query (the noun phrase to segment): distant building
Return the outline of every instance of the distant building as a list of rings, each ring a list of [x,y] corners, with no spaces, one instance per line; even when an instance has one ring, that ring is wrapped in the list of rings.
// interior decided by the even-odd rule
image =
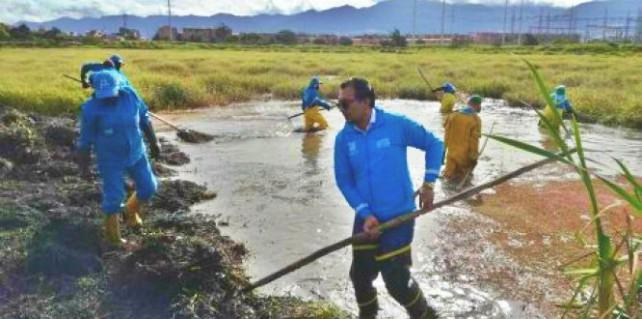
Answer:
[[[447,35],[435,34],[422,34],[415,37],[409,36],[408,41],[409,43],[420,44],[434,45],[445,44],[450,44],[455,42],[459,40],[467,39],[471,38],[469,36],[461,35],[455,35],[451,34]]]
[[[214,42],[216,38],[216,34],[215,33],[216,29],[210,28],[183,28],[183,31],[181,35],[181,41],[198,42]]]
[[[99,30],[92,30],[86,33],[87,38],[88,37],[97,38],[105,38],[106,36],[107,35],[103,32]]]
[[[137,40],[141,38],[140,32],[138,30],[129,28],[121,27],[118,32],[117,35],[129,40]]]
[[[474,43],[483,44],[489,44],[493,45],[502,43],[503,35],[503,33],[493,32],[480,32],[472,34],[472,39]]]
[[[335,45],[339,43],[339,36],[330,34],[311,35],[301,34],[297,34],[298,42],[301,43],[308,43],[308,42],[316,44],[327,45]]]
[[[178,33],[176,28],[171,28],[171,32],[169,26],[161,26],[157,31],[156,35],[154,36],[154,40],[163,40],[168,41],[170,40],[170,36],[171,34],[171,39],[175,40],[178,39]]]
[[[353,44],[356,45],[379,45],[382,41],[389,40],[389,36],[377,35],[360,35],[362,36],[358,36],[352,37]]]

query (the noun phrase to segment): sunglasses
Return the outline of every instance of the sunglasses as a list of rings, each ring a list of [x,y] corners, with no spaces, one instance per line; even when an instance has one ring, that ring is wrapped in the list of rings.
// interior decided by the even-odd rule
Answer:
[[[337,104],[340,109],[344,111],[348,109],[353,102],[354,104],[355,100],[353,99],[340,99]]]

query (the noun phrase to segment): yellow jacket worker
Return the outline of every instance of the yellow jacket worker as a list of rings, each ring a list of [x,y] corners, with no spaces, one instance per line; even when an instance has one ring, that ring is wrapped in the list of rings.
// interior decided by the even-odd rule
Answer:
[[[482,98],[478,95],[474,95],[469,98],[467,106],[449,115],[445,124],[446,167],[443,173],[443,177],[448,180],[458,180],[462,178],[476,166],[479,153],[479,140],[481,136],[481,120],[478,114],[481,110],[481,106]]]
[[[555,89],[551,94],[551,99],[554,103],[554,107],[550,105],[546,105],[542,114],[551,124],[555,129],[559,130],[559,128],[562,124],[561,120],[568,114],[575,113],[566,95],[566,87],[563,85],[558,85]],[[539,126],[541,127],[545,127],[545,125],[540,119]],[[557,117],[553,114],[556,112],[559,113]]]
[[[456,92],[456,88],[453,84],[449,83],[444,83],[442,86],[432,91],[436,93],[437,98],[439,99],[441,103],[440,112],[443,114],[448,114],[452,113],[457,100],[456,95],[455,97]]]

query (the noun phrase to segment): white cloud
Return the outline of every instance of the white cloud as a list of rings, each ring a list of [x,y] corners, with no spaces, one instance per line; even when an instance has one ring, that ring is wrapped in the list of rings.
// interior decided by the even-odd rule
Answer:
[[[6,23],[14,23],[18,21],[30,21],[39,22],[64,17],[80,18],[80,17],[122,14],[124,13],[145,16],[150,15],[167,14],[166,0],[133,0],[120,2],[116,1],[90,0],[0,0],[0,21]],[[172,12],[177,15],[212,15],[218,13],[229,13],[239,15],[252,15],[262,13],[282,13],[289,14],[311,9],[322,10],[343,5],[351,5],[357,7],[370,6],[383,0],[247,0],[243,1],[235,0],[172,0]],[[562,6],[570,6],[584,1],[582,0],[538,0],[534,2],[547,2]],[[471,0],[471,2],[485,3],[494,2],[504,3],[504,0]],[[458,2],[466,0],[446,0],[450,2]],[[510,0],[515,3],[521,0]]]

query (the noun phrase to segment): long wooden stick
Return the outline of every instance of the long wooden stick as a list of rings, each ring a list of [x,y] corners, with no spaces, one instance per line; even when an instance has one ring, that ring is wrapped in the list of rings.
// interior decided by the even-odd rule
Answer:
[[[424,81],[428,86],[431,91],[433,91],[434,90],[432,86],[425,76],[421,68],[419,67],[417,67],[417,70],[419,74]]]
[[[420,67],[417,67],[417,70],[419,74],[424,81],[428,86],[431,91],[435,91],[434,90],[432,86],[425,76],[425,75]],[[454,94],[459,101],[464,104],[467,104],[465,96],[462,96],[462,93],[458,92],[454,92],[456,93]]]
[[[494,180],[465,190],[451,197],[434,204],[430,211],[418,210],[414,212],[398,217],[380,225],[377,229],[380,232],[403,224],[431,211],[451,204],[467,198],[484,190],[500,184],[518,176],[555,161],[557,159],[544,159],[511,172],[500,177]],[[267,284],[316,260],[330,253],[345,247],[356,241],[365,240],[367,235],[362,232],[320,249],[305,257],[292,263],[281,269],[271,274],[252,283],[247,287],[242,290],[247,292]],[[574,148],[565,153],[561,153],[560,156],[564,156],[576,151]]]
[[[183,131],[186,130],[179,127],[179,126],[169,121],[150,111],[148,111],[148,114],[160,121],[174,129],[178,131]]]
[[[304,112],[300,112],[290,116],[288,116],[288,120],[292,120],[290,119],[300,116],[304,114]],[[334,105],[334,107],[330,107],[330,109],[327,109],[328,111],[335,107],[339,106],[338,105]],[[321,110],[326,110],[325,108],[321,108]]]
[[[63,76],[74,81],[79,82],[77,83],[82,83],[82,81],[81,80],[77,78],[67,74],[63,74]]]

